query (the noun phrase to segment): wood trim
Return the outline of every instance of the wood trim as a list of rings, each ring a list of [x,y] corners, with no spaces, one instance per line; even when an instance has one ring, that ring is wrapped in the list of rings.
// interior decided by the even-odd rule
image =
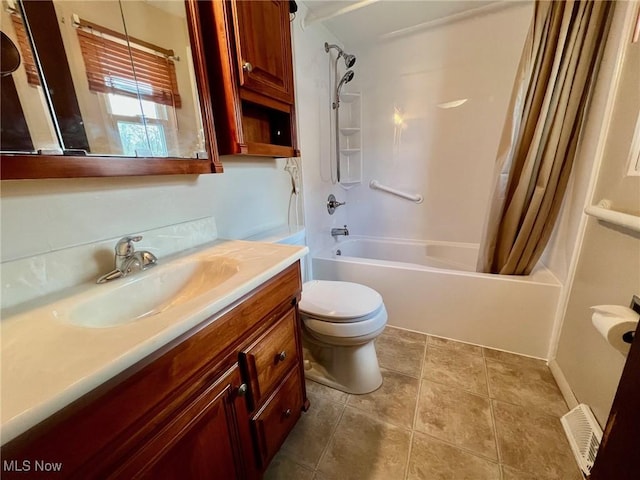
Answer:
[[[286,113],[290,113],[292,109],[292,105],[288,104],[272,98],[270,98],[252,91],[244,88],[240,88],[240,98],[244,100],[274,109]]]
[[[219,157],[216,137],[213,107],[213,100],[211,94],[204,43],[204,32],[200,20],[198,8],[198,4],[201,3],[196,0],[185,0],[185,6],[195,74],[206,143],[211,163],[211,173],[223,173],[223,167]]]
[[[208,159],[152,158],[107,157],[91,156],[74,156],[16,155],[2,154],[0,158],[0,180],[30,179],[123,176],[158,175],[198,174],[212,173],[212,161]],[[223,171],[220,163],[219,170],[215,171]]]
[[[242,153],[249,155],[284,158],[294,157],[294,151],[293,147],[287,146],[280,146],[271,144],[248,142],[244,148]]]
[[[243,142],[240,103],[236,87],[235,67],[229,62],[233,55],[233,45],[229,38],[229,29],[225,2],[216,1],[214,2],[197,2],[197,11],[202,29],[209,33],[202,37],[204,56],[209,82],[210,95],[212,99],[214,116],[216,124],[216,134],[218,150],[223,155],[240,153],[239,143]]]

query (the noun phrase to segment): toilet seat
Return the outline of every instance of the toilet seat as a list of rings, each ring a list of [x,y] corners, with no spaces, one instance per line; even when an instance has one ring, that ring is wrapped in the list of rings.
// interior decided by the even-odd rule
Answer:
[[[310,317],[323,321],[335,323],[354,323],[376,318],[384,308],[382,296],[374,290],[366,286],[350,282],[318,280],[312,280],[303,285],[302,299],[299,305],[300,311]]]
[[[333,322],[308,316],[303,313],[302,320],[305,327],[309,330],[312,335],[325,337],[338,338],[351,338],[360,337],[363,339],[382,330],[385,326],[387,322],[387,313],[383,304],[378,309],[366,318],[359,319],[349,322]]]

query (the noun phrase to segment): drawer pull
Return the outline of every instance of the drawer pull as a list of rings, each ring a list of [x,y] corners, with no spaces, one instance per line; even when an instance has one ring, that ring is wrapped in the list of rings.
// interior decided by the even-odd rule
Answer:
[[[285,418],[289,418],[290,417],[292,413],[291,409],[286,409],[283,414]]]
[[[240,397],[244,397],[246,394],[248,390],[248,388],[247,384],[243,383],[238,388],[237,395]]]
[[[253,68],[252,64],[249,62],[244,62],[242,66],[242,67],[244,71],[249,73],[252,72]]]
[[[277,356],[277,361],[281,361],[281,362],[285,360],[287,355],[286,356],[286,351],[281,351]]]

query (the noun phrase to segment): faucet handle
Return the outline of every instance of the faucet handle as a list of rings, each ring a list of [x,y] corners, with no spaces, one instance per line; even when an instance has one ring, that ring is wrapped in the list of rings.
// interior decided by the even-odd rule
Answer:
[[[131,255],[134,251],[134,247],[132,242],[139,242],[143,237],[141,234],[136,236],[126,236],[120,239],[117,243],[115,247],[115,251],[116,255],[122,256],[126,256]]]

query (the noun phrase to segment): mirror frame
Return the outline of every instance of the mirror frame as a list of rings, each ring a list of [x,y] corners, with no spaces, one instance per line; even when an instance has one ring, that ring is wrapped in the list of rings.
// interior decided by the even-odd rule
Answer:
[[[23,154],[1,154],[0,159],[0,180],[20,179],[68,178],[87,177],[130,176],[223,173],[223,169],[217,150],[211,93],[209,86],[203,43],[203,33],[198,14],[197,6],[198,0],[185,0],[186,19],[189,32],[195,74],[206,145],[209,159],[201,159],[166,157],[83,156]]]

